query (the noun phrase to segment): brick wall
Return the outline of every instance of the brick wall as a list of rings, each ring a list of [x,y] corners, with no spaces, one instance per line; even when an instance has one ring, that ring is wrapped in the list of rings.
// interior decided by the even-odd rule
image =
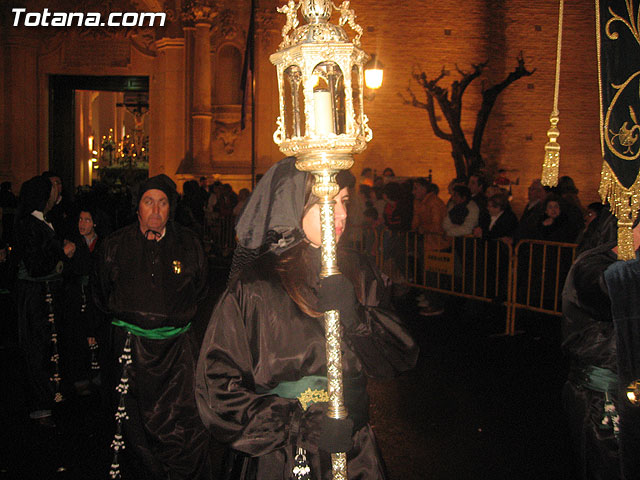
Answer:
[[[410,84],[419,98],[425,99],[418,86],[409,81],[414,64],[434,77],[444,68],[452,73],[441,80],[440,86],[448,86],[458,77],[455,66],[467,71],[471,64],[489,60],[487,73],[472,83],[465,94],[463,126],[471,139],[483,81],[489,85],[502,80],[517,64],[516,58],[522,50],[528,69],[536,68],[534,75],[520,79],[505,90],[496,103],[485,132],[482,151],[484,157],[507,169],[512,179],[520,178],[520,187],[514,189],[514,205],[518,210],[526,194],[526,186],[540,174],[553,103],[558,17],[558,2],[546,0],[531,2],[527,0],[468,0],[464,2],[442,1],[381,2],[374,0],[358,0],[351,3],[364,30],[363,47],[368,53],[377,53],[385,68],[384,85],[372,101],[367,101],[364,107],[375,135],[367,150],[356,158],[354,172],[358,173],[365,164],[380,172],[389,165],[401,176],[426,175],[432,168],[434,181],[444,189],[455,173],[448,142],[437,138],[428,123],[426,111],[402,104],[400,96]],[[598,128],[598,103],[594,8],[591,2],[570,0],[565,3],[559,109],[560,115],[561,175],[570,175],[575,179],[584,205],[596,200],[601,162]]]

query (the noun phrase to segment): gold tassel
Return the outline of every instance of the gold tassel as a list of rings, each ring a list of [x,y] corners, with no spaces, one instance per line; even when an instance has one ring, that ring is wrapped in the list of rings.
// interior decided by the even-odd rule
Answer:
[[[613,214],[618,218],[618,258],[621,260],[630,260],[635,258],[635,249],[633,239],[633,222],[640,206],[640,174],[636,179],[633,185],[629,188],[623,187],[607,162],[604,162],[602,167],[601,178],[599,193],[603,202],[609,201],[612,215]]]
[[[558,104],[561,60],[562,34],[563,16],[564,0],[559,0],[558,29],[557,39],[556,64],[553,109],[550,118],[550,127],[547,132],[549,140],[545,146],[545,156],[542,169],[541,180],[542,185],[550,187],[554,187],[558,185],[560,151],[560,146],[557,142],[560,133],[557,127],[559,120]]]
[[[557,112],[551,113],[550,120],[551,126],[547,132],[549,140],[545,146],[545,156],[543,164],[541,179],[541,183],[546,186],[553,187],[557,186],[558,182],[560,153],[560,146],[557,142],[557,139],[560,134],[559,130],[557,126],[559,119]]]

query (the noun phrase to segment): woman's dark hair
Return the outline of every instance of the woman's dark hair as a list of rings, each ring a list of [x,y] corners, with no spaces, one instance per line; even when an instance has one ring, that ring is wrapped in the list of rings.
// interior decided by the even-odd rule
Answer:
[[[558,183],[556,189],[556,190],[560,195],[567,194],[578,194],[579,192],[572,177],[568,176],[562,176],[558,179]]]
[[[291,298],[306,315],[319,318],[324,314],[316,309],[317,299],[313,286],[309,284],[309,272],[316,270],[308,242],[302,242],[278,256],[273,267],[280,277],[283,287]],[[308,175],[305,187],[305,203],[303,211],[303,217],[320,199],[312,194],[311,190],[314,183],[313,175]],[[337,182],[341,189],[352,186],[355,182],[353,175],[348,171],[341,171],[337,177]],[[344,262],[344,255],[338,250],[337,260],[342,272],[355,284],[357,293],[357,275],[348,269],[343,268]]]
[[[601,215],[600,214],[605,207],[601,202],[592,202],[594,203],[590,203],[587,207],[587,210],[591,210],[595,212],[597,216],[598,215]]]
[[[35,176],[29,180],[25,181],[21,187],[18,206],[17,218],[23,217],[29,215],[33,210],[44,211],[50,196],[52,188],[52,184],[49,178],[42,176]]]
[[[464,199],[464,201],[468,201],[471,197],[471,193],[468,187],[464,185],[455,185],[453,188],[453,192],[456,193]]]
[[[543,210],[546,210],[547,205],[551,202],[555,202],[558,203],[562,211],[563,204],[562,206],[562,202],[563,203],[562,199],[559,195],[555,194],[549,194],[545,199],[543,203]]]

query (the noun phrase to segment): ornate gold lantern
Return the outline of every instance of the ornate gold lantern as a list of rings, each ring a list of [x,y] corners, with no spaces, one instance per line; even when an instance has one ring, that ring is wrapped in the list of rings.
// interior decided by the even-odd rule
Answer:
[[[274,140],[284,154],[296,156],[301,161],[313,160],[322,162],[327,155],[343,158],[349,165],[341,163],[337,169],[349,168],[352,163],[351,154],[362,152],[373,136],[363,109],[363,79],[364,65],[370,57],[360,48],[361,27],[355,23],[355,14],[349,7],[349,1],[345,1],[337,8],[340,13],[339,26],[328,22],[334,8],[331,0],[290,0],[277,11],[287,14],[287,21],[282,31],[283,38],[279,50],[270,57],[277,69],[279,96],[279,114]],[[347,23],[356,34],[351,42],[342,26]],[[308,23],[298,27],[298,8]]]
[[[282,41],[277,52],[271,55],[270,59],[277,69],[279,96],[279,114],[273,139],[284,154],[297,157],[296,168],[313,173],[316,179],[312,192],[321,199],[320,206],[322,233],[322,277],[340,273],[336,263],[334,216],[334,197],[340,191],[335,179],[338,172],[354,165],[352,155],[363,151],[373,136],[363,109],[363,81],[364,65],[370,58],[360,47],[361,27],[356,24],[354,11],[349,8],[350,2],[345,0],[338,8],[329,0],[290,0],[277,10],[286,15],[287,20],[282,32]],[[327,359],[328,394],[329,398],[328,416],[338,419],[347,418],[343,397],[339,311],[331,310],[324,313]],[[332,454],[333,479],[347,479],[345,452]],[[328,22],[335,7],[339,14],[338,26]],[[356,33],[351,41],[344,28],[345,23]],[[299,27],[298,9],[307,23]]]

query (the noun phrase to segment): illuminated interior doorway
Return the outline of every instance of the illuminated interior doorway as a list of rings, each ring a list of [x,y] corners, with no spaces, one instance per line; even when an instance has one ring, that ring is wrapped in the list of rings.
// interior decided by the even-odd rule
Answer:
[[[83,185],[91,185],[93,181],[100,179],[108,183],[119,182],[134,182],[148,175],[148,100],[149,82],[148,77],[114,76],[79,76],[51,75],[49,81],[49,167],[60,175],[67,190]]]

